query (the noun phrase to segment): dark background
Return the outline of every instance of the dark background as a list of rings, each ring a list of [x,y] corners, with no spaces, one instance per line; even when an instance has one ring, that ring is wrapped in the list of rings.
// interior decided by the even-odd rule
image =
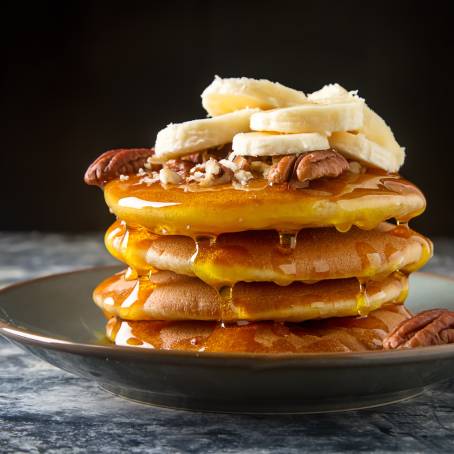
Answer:
[[[106,149],[121,147],[152,146],[157,131],[169,123],[204,117],[199,95],[214,75],[263,77],[309,92],[329,82],[338,82],[350,89],[356,89],[392,127],[400,143],[407,147],[407,160],[401,172],[421,187],[428,197],[427,213],[411,224],[428,234],[453,235],[454,151],[451,142],[454,129],[452,18],[448,2],[385,2],[313,1],[293,2],[172,1],[158,2],[18,2],[2,5],[1,38],[2,42],[0,180],[0,230],[58,230],[77,231],[104,229],[111,221],[100,190],[83,185],[82,176],[89,163]]]

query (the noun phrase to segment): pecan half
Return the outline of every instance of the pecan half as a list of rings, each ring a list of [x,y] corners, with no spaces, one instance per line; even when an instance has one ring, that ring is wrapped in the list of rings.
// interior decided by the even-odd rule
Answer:
[[[400,323],[383,341],[383,347],[386,349],[412,348],[417,347],[454,343],[454,312],[446,309],[434,309],[421,312],[413,317]]]
[[[280,158],[272,167],[268,174],[268,181],[274,184],[278,184],[288,182],[295,187],[305,187],[309,181],[325,177],[337,177],[349,168],[348,161],[341,155],[334,150],[321,150],[299,155],[287,155]]]
[[[96,185],[102,187],[105,183],[122,175],[136,174],[138,170],[143,167],[149,157],[154,154],[154,148],[133,148],[131,149],[116,149],[105,152],[100,156],[90,165],[85,174],[84,179],[85,183],[89,185]]]
[[[268,174],[267,180],[271,183],[276,184],[280,184],[289,181],[293,174],[294,170],[294,166],[297,159],[296,155],[287,155],[282,157],[279,161],[272,166]]]
[[[344,157],[334,150],[330,149],[331,150],[321,150],[312,152],[302,155],[295,167],[298,181],[302,182],[309,181],[325,177],[335,178],[349,168],[348,162]]]

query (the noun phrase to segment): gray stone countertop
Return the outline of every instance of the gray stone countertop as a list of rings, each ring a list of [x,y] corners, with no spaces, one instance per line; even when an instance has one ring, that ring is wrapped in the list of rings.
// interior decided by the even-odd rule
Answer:
[[[109,395],[90,382],[71,375],[37,359],[0,338],[0,453],[29,453],[91,452],[102,453],[233,452],[254,453],[287,452],[454,452],[454,379],[436,386],[413,400],[376,409],[317,415],[254,416],[199,413],[162,409],[134,403]],[[0,233],[0,286],[37,276],[84,267],[115,263],[102,246],[102,234],[70,235],[27,233]],[[436,254],[426,270],[454,277],[454,240],[438,239],[436,243]]]

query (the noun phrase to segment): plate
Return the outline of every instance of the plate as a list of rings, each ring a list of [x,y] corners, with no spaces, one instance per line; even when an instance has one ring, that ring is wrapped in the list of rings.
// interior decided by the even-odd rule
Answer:
[[[210,411],[252,413],[302,413],[334,411],[363,408],[391,403],[417,395],[427,387],[454,375],[454,344],[416,349],[385,352],[275,355],[230,354],[163,351],[113,346],[104,337],[105,318],[91,300],[92,289],[103,279],[117,271],[120,267],[104,267],[59,274],[14,285],[0,290],[0,334],[19,346],[51,364],[76,375],[96,381],[104,389],[122,397],[166,407]],[[454,280],[424,273],[414,273],[411,277],[408,306],[414,313],[427,308],[444,307],[454,310]]]

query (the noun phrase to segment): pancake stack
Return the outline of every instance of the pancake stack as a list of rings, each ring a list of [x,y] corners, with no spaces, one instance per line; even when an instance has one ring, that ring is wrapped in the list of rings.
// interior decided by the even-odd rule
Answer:
[[[202,93],[202,104],[210,117],[167,126],[157,134],[155,148],[111,150],[98,158],[87,170],[85,181],[103,187],[107,205],[117,218],[105,235],[105,244],[112,255],[127,265],[127,269],[105,280],[94,290],[94,300],[107,317],[107,335],[116,345],[201,352],[282,353],[345,352],[381,349],[385,336],[411,315],[403,305],[408,292],[408,275],[423,266],[432,255],[432,242],[409,228],[408,221],[425,210],[425,199],[421,192],[397,173],[406,156],[387,124],[354,92],[349,92],[335,83],[309,95],[269,81],[243,78],[217,79]]]

